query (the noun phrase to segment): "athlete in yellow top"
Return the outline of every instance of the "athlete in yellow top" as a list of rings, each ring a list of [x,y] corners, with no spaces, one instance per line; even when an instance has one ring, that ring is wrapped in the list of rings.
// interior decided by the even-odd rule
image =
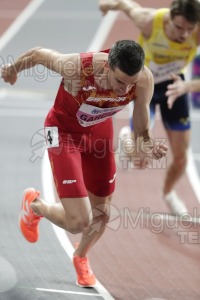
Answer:
[[[184,80],[183,69],[196,55],[197,48],[200,44],[200,2],[197,0],[176,0],[172,1],[169,8],[156,9],[143,7],[136,2],[131,0],[99,0],[99,6],[104,14],[111,10],[121,10],[129,17],[140,31],[139,42],[144,49],[146,57],[145,63],[153,73],[155,82],[154,94],[151,103],[151,116],[154,117],[156,104],[159,104],[163,122],[170,143],[173,156],[173,160],[167,170],[166,176],[163,187],[163,196],[170,209],[173,214],[181,214],[188,211],[185,204],[180,200],[174,190],[176,184],[183,174],[185,170],[187,162],[187,151],[190,139],[190,121],[187,95],[183,93],[191,90],[189,88],[183,91],[183,85],[181,79]],[[123,128],[120,135],[127,138],[128,132]],[[189,81],[186,85],[190,86]],[[179,87],[182,83],[182,88]],[[130,128],[128,127],[130,134]]]

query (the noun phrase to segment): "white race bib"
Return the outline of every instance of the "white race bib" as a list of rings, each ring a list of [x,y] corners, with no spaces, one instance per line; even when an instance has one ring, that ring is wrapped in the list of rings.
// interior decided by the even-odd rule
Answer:
[[[154,80],[155,84],[168,80],[172,79],[171,77],[171,73],[180,74],[182,69],[185,67],[185,62],[182,60],[178,60],[180,61],[174,61],[169,63],[161,64],[157,64],[154,62],[150,62],[149,67],[154,77]]]
[[[116,114],[118,112],[122,110],[126,105],[118,106],[117,107],[101,108],[90,105],[83,103],[85,104],[82,104],[77,112],[76,116],[81,126],[85,127],[97,124],[104,121],[109,118]]]

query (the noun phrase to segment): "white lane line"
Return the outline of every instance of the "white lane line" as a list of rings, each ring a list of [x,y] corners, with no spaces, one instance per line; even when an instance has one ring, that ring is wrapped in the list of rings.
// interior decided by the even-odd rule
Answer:
[[[8,88],[0,88],[0,103],[6,100],[6,103],[8,100],[6,99],[10,98],[14,98],[16,103],[16,99],[25,100],[27,101],[32,100],[40,102],[42,98],[43,99],[48,99],[48,94],[50,95],[49,91],[44,90],[46,91],[41,92],[29,89],[19,89],[11,90]]]
[[[200,162],[200,153],[193,153],[193,156],[194,160]]]
[[[48,289],[40,288],[36,288],[36,290],[41,291],[55,293],[70,294],[76,295],[87,296],[102,297],[101,295],[93,293],[85,293],[81,292],[69,291],[62,290]]]
[[[51,98],[49,97],[48,96],[48,92],[37,92],[33,90],[26,90],[18,89],[14,91],[5,89],[0,89],[0,116],[3,117],[34,117],[39,118],[43,117],[44,118],[51,107],[52,106],[52,102],[47,100]]]
[[[186,170],[187,176],[190,183],[197,199],[200,204],[200,179],[198,173],[197,168],[194,161],[194,157],[190,146],[188,153],[188,162]]]
[[[7,117],[20,118],[42,118],[46,117],[47,113],[46,109],[40,110],[42,109],[35,110],[37,109],[22,109],[18,110],[6,109],[4,108],[0,110],[0,117],[7,118]]]
[[[109,35],[113,25],[117,18],[119,14],[119,12],[114,12],[110,11],[106,16],[104,16],[96,33],[88,49],[88,51],[96,51],[103,50],[102,48],[103,44]]]
[[[2,50],[8,43],[19,31],[22,27],[30,18],[41,5],[45,0],[32,0],[26,7],[22,12],[15,20],[7,30],[2,36],[0,39],[0,50]]]
[[[198,110],[192,110],[191,113],[191,118],[192,122],[199,122],[200,120],[200,109]]]

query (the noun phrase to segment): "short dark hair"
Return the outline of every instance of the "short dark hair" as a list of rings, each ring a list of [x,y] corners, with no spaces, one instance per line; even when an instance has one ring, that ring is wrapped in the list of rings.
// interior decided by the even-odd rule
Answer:
[[[200,4],[199,0],[175,0],[171,3],[170,8],[170,15],[172,19],[176,16],[182,16],[189,22],[194,24],[200,22]]]
[[[118,68],[123,72],[130,76],[132,76],[139,72],[144,66],[144,62],[145,56],[143,48],[136,42],[132,40],[121,40],[114,43],[109,52],[108,59],[108,63],[111,69],[113,70],[116,68]]]

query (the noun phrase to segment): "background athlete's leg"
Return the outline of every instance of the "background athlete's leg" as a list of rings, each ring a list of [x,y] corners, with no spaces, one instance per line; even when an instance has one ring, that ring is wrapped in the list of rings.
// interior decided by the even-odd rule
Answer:
[[[168,200],[167,203],[172,211],[176,214],[180,214],[186,212],[187,212],[187,210],[185,206],[182,202],[177,200],[178,201],[172,201],[172,203],[170,199],[177,196],[173,195],[170,195],[170,193],[174,193],[173,190],[174,187],[177,182],[183,174],[186,168],[187,160],[187,151],[189,143],[190,137],[190,130],[181,131],[177,131],[167,130],[167,133],[171,148],[172,154],[172,161],[169,166],[167,171],[166,176],[164,183],[163,190],[164,196],[169,195],[166,200]]]
[[[186,169],[187,159],[187,152],[190,140],[190,123],[189,114],[188,99],[186,94],[178,98],[173,105],[172,109],[169,109],[167,103],[167,98],[163,98],[163,100],[160,104],[161,113],[163,122],[165,127],[171,149],[172,155],[172,162],[170,163],[166,173],[166,176],[163,187],[164,199],[169,208],[173,214],[182,215],[180,214],[187,213],[187,209],[184,203],[179,198],[174,189],[177,182],[181,177]],[[166,81],[164,84],[166,85]]]

